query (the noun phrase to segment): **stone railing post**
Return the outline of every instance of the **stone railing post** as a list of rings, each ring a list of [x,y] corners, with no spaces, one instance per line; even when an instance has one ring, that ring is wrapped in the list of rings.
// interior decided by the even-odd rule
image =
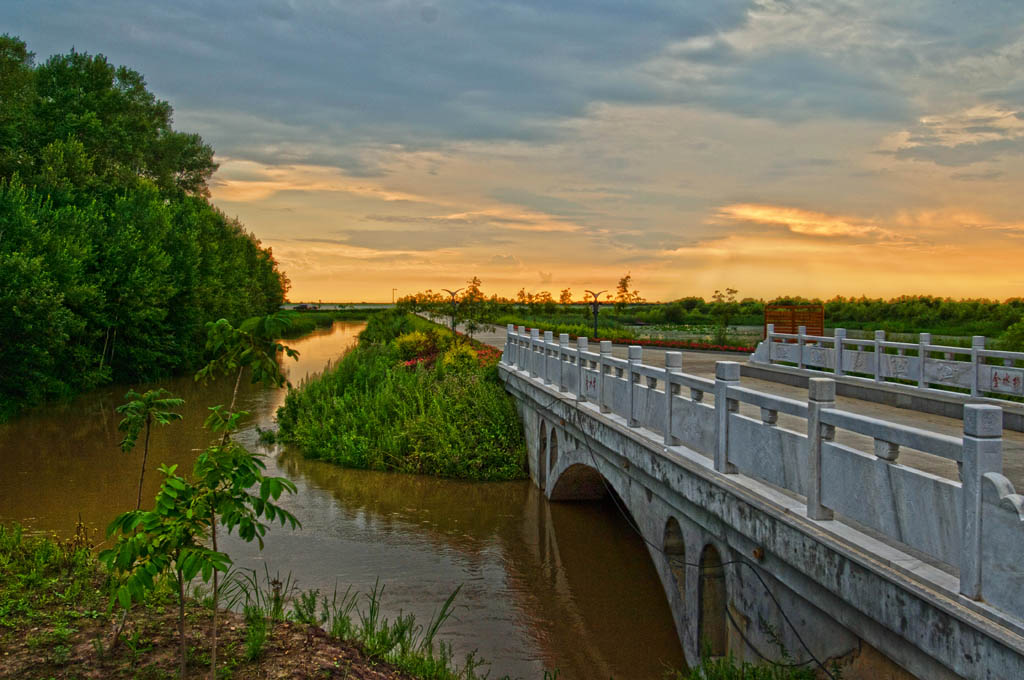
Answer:
[[[530,376],[534,378],[538,377],[539,373],[538,372],[538,347],[540,343],[539,329],[533,327],[530,331],[531,356],[530,369]]]
[[[518,326],[517,341],[518,345],[517,352],[517,369],[524,371],[528,370],[530,357],[526,327],[523,325]]]
[[[627,425],[630,427],[639,427],[640,422],[636,415],[636,390],[640,381],[639,380],[640,375],[636,371],[636,365],[642,363],[642,346],[634,345],[628,346],[627,364],[627,388],[629,392],[628,397],[628,412]]]
[[[990,472],[1002,473],[1002,409],[996,405],[978,404],[964,404],[962,467],[961,471],[962,487],[961,532],[960,593],[975,600],[980,598],[983,574],[981,566],[982,514],[982,483],[983,475]]]
[[[884,349],[881,344],[885,340],[886,334],[884,330],[876,330],[874,333],[874,339],[873,346],[875,355],[874,360],[874,380],[877,382],[883,382],[883,355]]]
[[[607,363],[607,359],[611,357],[612,351],[612,342],[602,340],[599,345],[600,351],[599,361],[598,394],[598,399],[599,409],[601,413],[610,413],[612,409],[608,406],[605,391],[605,385],[608,373],[611,367]]]
[[[553,344],[553,331],[545,331],[543,337],[543,376],[545,384],[552,384],[551,374],[550,357],[552,353],[551,345]]]
[[[772,337],[775,332],[775,326],[772,322],[766,325],[765,336],[765,341],[767,349],[767,363],[772,364]]]
[[[971,396],[978,396],[980,393],[980,366],[983,362],[983,358],[979,354],[979,350],[985,349],[986,336],[972,335],[971,358],[972,367],[971,386]]]
[[[716,435],[717,442],[714,461],[714,466],[717,471],[728,474],[732,474],[737,472],[736,466],[728,462],[728,427],[730,413],[738,411],[738,401],[728,398],[727,391],[729,386],[738,384],[740,380],[740,364],[732,361],[717,361],[716,366],[716,378],[714,387],[715,395],[715,408],[717,420]]]
[[[846,328],[836,328],[834,331],[834,359],[833,366],[835,375],[840,376],[844,375],[843,350],[843,346],[846,336]]]
[[[809,382],[808,401],[808,467],[807,514],[810,519],[819,520],[833,520],[833,512],[821,505],[822,461],[822,442],[832,440],[835,435],[833,426],[822,425],[820,415],[822,409],[835,407],[835,380],[827,378],[811,378]]]
[[[584,352],[588,352],[588,338],[584,337],[577,337],[577,369],[578,373],[577,392],[577,401],[582,402],[587,402],[586,389],[586,377],[587,359],[584,358]]]
[[[567,391],[565,364],[568,360],[568,351],[569,334],[560,332],[558,342],[559,346],[558,350],[558,388],[561,393]]]
[[[503,358],[504,363],[514,366],[516,362],[515,359],[515,328],[514,324],[508,324],[506,330],[505,352]]]
[[[665,352],[665,394],[664,445],[669,446],[675,446],[681,443],[679,439],[672,434],[673,411],[673,398],[680,393],[680,385],[671,381],[672,373],[682,373],[682,352]]]
[[[805,342],[804,337],[806,334],[806,326],[798,326],[798,368],[803,369],[804,367],[804,344]]]
[[[931,344],[932,340],[930,333],[920,333],[919,338],[918,359],[919,357],[918,376],[918,387],[922,388],[927,386],[927,379],[926,364],[928,352],[927,346]]]

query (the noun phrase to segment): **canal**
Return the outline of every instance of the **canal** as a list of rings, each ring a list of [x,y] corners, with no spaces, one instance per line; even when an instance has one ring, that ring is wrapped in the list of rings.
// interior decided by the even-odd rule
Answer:
[[[299,489],[282,502],[304,525],[296,531],[274,525],[263,549],[231,538],[220,543],[239,567],[290,576],[302,589],[370,591],[378,581],[384,586],[383,609],[388,617],[411,611],[424,623],[455,588],[461,586],[454,616],[441,631],[460,657],[474,650],[491,662],[491,677],[540,678],[544,669],[559,669],[559,679],[613,678],[639,680],[662,678],[667,667],[681,668],[683,660],[668,606],[646,549],[612,503],[549,504],[530,482],[472,483],[390,473],[348,470],[303,458],[297,450],[258,444],[257,427],[269,428],[286,391],[243,385],[238,406],[252,414],[237,440],[265,455],[269,474],[289,477]],[[0,522],[19,522],[32,531],[67,535],[79,519],[101,536],[107,523],[121,511],[134,508],[142,453],[120,453],[117,408],[128,388],[121,386],[94,391],[66,404],[45,407],[0,427]],[[213,439],[201,426],[209,406],[229,402],[232,385],[226,382],[203,385],[183,376],[159,384],[185,399],[184,419],[153,432],[143,499],[152,499],[159,484],[158,464],[171,463],[188,472],[197,453]],[[288,344],[302,353],[285,367],[293,384],[320,372],[355,342],[362,323],[339,322]]]

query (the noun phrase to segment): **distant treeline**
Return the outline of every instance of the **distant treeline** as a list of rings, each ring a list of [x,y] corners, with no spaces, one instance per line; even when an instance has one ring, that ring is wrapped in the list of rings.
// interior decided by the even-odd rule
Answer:
[[[173,130],[171,105],[152,96],[139,72],[111,65],[103,56],[69,52],[36,65],[23,40],[0,35],[0,347],[0,421],[19,407],[70,394],[109,382],[148,379],[196,366],[202,351],[205,322],[223,317],[233,321],[277,310],[289,285],[272,256],[238,221],[227,217],[208,202],[207,181],[216,168],[212,149],[197,135]]]

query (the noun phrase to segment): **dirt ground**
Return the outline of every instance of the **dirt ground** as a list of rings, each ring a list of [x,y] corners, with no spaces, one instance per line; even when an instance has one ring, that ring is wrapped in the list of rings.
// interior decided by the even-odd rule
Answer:
[[[76,630],[67,636],[38,628],[17,631],[0,643],[0,677],[20,680],[37,679],[135,678],[148,679],[177,678],[179,669],[179,645],[176,610],[168,607],[164,612],[144,611],[134,613],[122,634],[120,644],[111,649],[112,627],[104,615],[98,619],[80,621]],[[410,680],[411,676],[399,672],[388,664],[369,659],[358,647],[330,638],[319,628],[288,622],[276,623],[271,629],[261,657],[256,661],[247,661],[244,657],[246,627],[240,615],[222,611],[219,616],[218,677],[239,679],[320,678],[345,678],[355,680]],[[186,633],[190,678],[209,678],[209,654],[212,617],[210,611],[197,607],[186,615]]]

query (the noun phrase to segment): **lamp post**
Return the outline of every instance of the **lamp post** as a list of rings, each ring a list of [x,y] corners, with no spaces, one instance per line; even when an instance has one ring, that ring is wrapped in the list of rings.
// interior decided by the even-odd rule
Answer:
[[[590,294],[594,297],[591,303],[594,323],[594,338],[598,338],[598,329],[599,299],[600,295],[606,292],[606,290],[595,292],[586,289],[585,292]]]
[[[460,288],[453,291],[446,289],[442,289],[450,295],[452,308],[451,317],[451,329],[454,334],[456,331],[456,312],[458,303],[455,296],[464,288]]]

